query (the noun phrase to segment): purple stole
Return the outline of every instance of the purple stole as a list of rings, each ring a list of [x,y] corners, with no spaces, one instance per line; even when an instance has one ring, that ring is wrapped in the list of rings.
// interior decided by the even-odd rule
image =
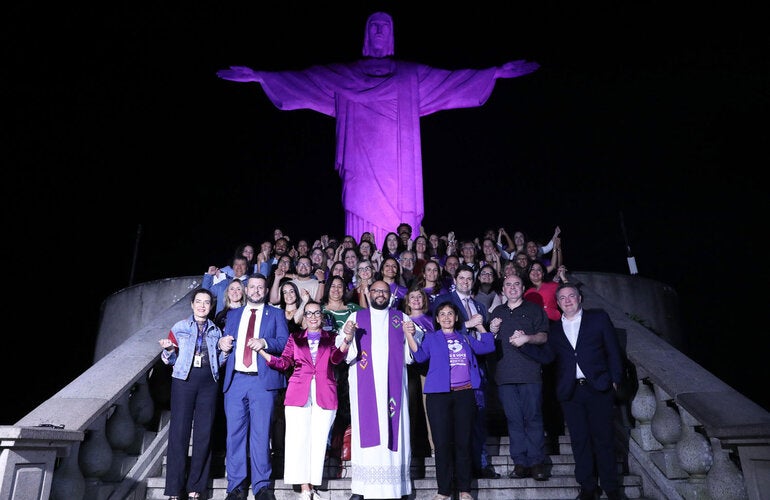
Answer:
[[[357,333],[359,354],[356,365],[358,406],[359,410],[359,437],[362,448],[371,447],[380,445],[380,439],[376,396],[371,351],[371,312],[367,309],[358,311],[356,315],[358,326]],[[403,316],[401,312],[396,310],[389,310],[389,323],[388,334],[389,344],[388,373],[388,393],[389,425],[388,448],[392,451],[398,451],[398,430],[400,423],[402,386],[403,382],[404,350],[404,335],[402,329]]]

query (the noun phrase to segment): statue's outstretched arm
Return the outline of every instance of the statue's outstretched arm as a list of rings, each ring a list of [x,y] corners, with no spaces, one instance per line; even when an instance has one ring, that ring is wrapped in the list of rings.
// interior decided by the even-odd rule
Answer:
[[[217,76],[222,79],[239,82],[262,82],[259,72],[245,66],[231,66],[227,69],[222,69],[217,71]]]
[[[540,66],[537,62],[522,60],[516,60],[504,64],[496,69],[495,78],[513,78],[525,75],[536,71]]]

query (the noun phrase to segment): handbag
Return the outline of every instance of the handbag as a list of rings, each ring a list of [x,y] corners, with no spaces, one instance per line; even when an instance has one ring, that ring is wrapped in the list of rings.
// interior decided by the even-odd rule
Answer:
[[[348,425],[345,430],[343,436],[343,443],[341,449],[341,457],[340,457],[342,461],[351,461],[351,436],[352,430],[351,425]]]

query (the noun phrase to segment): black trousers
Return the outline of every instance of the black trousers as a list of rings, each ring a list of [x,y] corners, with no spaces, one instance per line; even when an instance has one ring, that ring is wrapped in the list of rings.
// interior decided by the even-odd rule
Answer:
[[[436,475],[439,495],[452,496],[452,483],[453,477],[458,491],[471,491],[472,473],[472,443],[474,424],[477,409],[475,395],[473,388],[445,393],[426,393],[426,407],[435,450]]]
[[[168,443],[166,482],[164,494],[168,496],[181,496],[185,491],[204,493],[208,486],[212,454],[211,448],[212,440],[212,431],[218,402],[219,384],[214,380],[209,365],[198,368],[191,368],[187,380],[172,378],[171,393],[171,404]],[[192,454],[188,471],[186,475],[188,450],[190,443],[192,433]]]
[[[612,389],[602,392],[594,389],[588,384],[576,386],[573,396],[570,400],[561,402],[566,423],[570,434],[571,444],[575,461],[575,479],[585,490],[594,490],[597,485],[597,475],[601,482],[601,487],[606,491],[616,491],[619,486],[615,447],[613,419],[614,415],[614,393]]]

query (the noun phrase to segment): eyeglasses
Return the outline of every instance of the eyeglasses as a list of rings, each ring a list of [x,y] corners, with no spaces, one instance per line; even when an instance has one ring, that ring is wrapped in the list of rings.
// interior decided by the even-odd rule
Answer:
[[[478,274],[480,275],[478,276],[491,277],[495,275],[491,272],[482,272]]]
[[[402,257],[400,260],[400,261],[405,262],[414,262],[414,258],[408,257]]]
[[[390,290],[388,289],[370,289],[369,292],[374,295],[384,295],[390,293]]]
[[[316,317],[320,317],[322,314],[323,313],[319,310],[315,310],[317,311],[306,311],[304,312],[304,316],[309,318],[314,316]]]
[[[297,267],[310,267],[311,265],[311,264],[304,262],[299,262],[298,264],[297,262]]]
[[[359,267],[358,269],[359,273],[361,271],[371,271],[372,269],[372,267],[368,266],[364,267]]]

